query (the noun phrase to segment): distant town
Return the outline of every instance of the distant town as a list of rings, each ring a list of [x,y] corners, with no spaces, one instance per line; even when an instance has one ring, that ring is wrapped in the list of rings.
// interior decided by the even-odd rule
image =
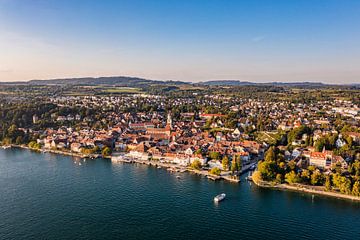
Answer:
[[[40,81],[35,84],[20,83],[0,85],[1,143],[3,148],[14,147],[21,147],[43,152],[50,152],[67,154],[83,158],[110,158],[114,162],[136,162],[167,168],[172,171],[192,171],[204,175],[213,180],[223,179],[235,182],[240,181],[240,175],[244,173],[259,186],[284,188],[309,192],[352,196],[355,200],[360,194],[360,89],[354,86],[290,85],[223,85],[219,82],[208,84],[187,84],[179,82],[134,82],[130,79],[120,85],[113,82],[109,85],[92,83],[91,85],[68,84],[63,82],[54,84],[48,81],[42,85]]]

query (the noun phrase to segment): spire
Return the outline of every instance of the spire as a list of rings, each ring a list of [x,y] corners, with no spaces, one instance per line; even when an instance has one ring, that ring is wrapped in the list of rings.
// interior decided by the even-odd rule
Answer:
[[[172,120],[170,112],[168,112],[167,119],[167,126],[171,127],[169,128],[172,129]]]

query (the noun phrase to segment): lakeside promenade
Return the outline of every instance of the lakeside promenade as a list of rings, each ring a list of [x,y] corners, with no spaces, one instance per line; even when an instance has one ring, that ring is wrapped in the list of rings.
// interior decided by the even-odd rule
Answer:
[[[110,159],[114,162],[131,163],[143,164],[158,167],[165,168],[169,171],[174,172],[188,172],[207,177],[209,179],[215,181],[219,180],[223,180],[234,183],[239,183],[240,181],[239,176],[250,170],[250,169],[254,163],[250,163],[244,166],[238,176],[233,176],[230,171],[223,172],[219,175],[211,174],[208,170],[202,169],[195,169],[187,166],[183,166],[176,164],[162,162],[158,161],[150,160],[143,160],[135,158],[127,159],[117,156],[102,156],[98,154],[96,155],[87,155],[66,151],[48,149],[44,150],[45,149],[39,149],[31,148],[25,145],[18,145],[12,144],[11,147],[14,148],[19,148],[37,152],[42,153],[50,153],[64,155],[73,157],[84,158],[105,158]]]
[[[325,189],[323,188],[311,186],[300,184],[296,184],[292,185],[288,184],[278,184],[271,182],[259,180],[255,178],[251,177],[248,177],[249,180],[254,182],[257,186],[265,188],[269,188],[281,190],[286,190],[300,192],[311,194],[319,195],[336,198],[339,199],[343,199],[360,202],[360,197],[345,194],[337,192],[323,190]]]
[[[158,161],[148,160],[143,160],[135,158],[127,159],[122,156],[112,156],[111,158],[113,162],[128,163],[132,163],[143,164],[151,166],[159,167],[164,168],[171,172],[190,172],[195,174],[204,176],[211,180],[224,180],[235,183],[239,183],[240,181],[239,177],[235,177],[231,175],[229,171],[223,173],[219,175],[215,175],[210,173],[209,171],[202,169],[195,169],[187,166],[183,166],[175,164]],[[249,170],[252,164],[245,166],[239,174],[240,175],[244,173]]]

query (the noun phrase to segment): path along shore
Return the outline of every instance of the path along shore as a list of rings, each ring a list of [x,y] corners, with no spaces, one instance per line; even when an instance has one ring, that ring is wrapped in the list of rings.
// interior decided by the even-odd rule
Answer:
[[[354,201],[360,202],[360,197],[344,194],[337,192],[326,191],[322,189],[317,189],[311,186],[299,184],[294,185],[284,184],[278,184],[271,182],[259,180],[249,177],[248,179],[254,182],[257,186],[266,188],[270,188],[282,190],[287,190],[300,192],[319,195],[336,198],[340,199],[344,199]]]

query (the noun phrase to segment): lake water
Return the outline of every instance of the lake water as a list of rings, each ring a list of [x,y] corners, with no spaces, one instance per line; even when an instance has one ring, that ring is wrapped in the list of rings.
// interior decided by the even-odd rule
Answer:
[[[0,150],[0,239],[198,239],[360,239],[360,204],[349,201],[316,196],[313,200],[311,195],[259,188],[243,180],[240,184],[221,182],[214,182],[202,177],[188,173],[180,173],[181,179],[165,170],[143,165],[115,164],[103,159],[81,161],[81,166],[73,158],[59,155],[35,153],[25,150]],[[213,196],[223,192],[227,194],[226,200],[216,205],[213,201]]]

